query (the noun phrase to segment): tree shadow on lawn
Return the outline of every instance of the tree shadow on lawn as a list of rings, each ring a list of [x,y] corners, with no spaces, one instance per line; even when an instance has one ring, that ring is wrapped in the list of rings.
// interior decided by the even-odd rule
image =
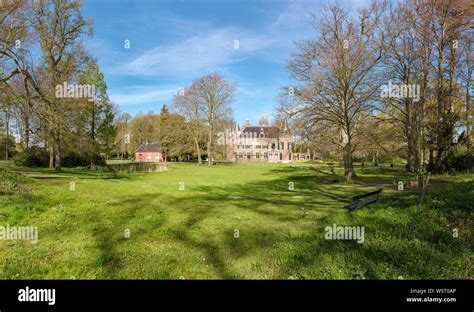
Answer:
[[[227,229],[228,234],[223,242],[214,242],[207,237],[205,228],[201,236],[202,240],[189,232],[200,228],[199,224],[211,216],[216,218],[215,211],[220,209],[224,212],[227,207],[221,207],[225,204],[256,213],[266,218],[270,218],[268,222],[296,222],[301,219],[301,208],[312,209],[319,206],[321,211],[332,210],[324,207],[331,199],[336,206],[339,196],[332,196],[329,191],[321,189],[317,199],[314,195],[319,193],[309,190],[303,190],[310,185],[317,186],[310,176],[304,177],[297,176],[288,178],[302,191],[298,192],[288,192],[288,179],[282,179],[242,185],[231,185],[223,187],[193,186],[193,191],[197,192],[188,197],[161,194],[160,205],[177,209],[181,207],[197,207],[196,202],[200,208],[192,209],[180,209],[179,213],[184,214],[187,220],[177,225],[169,225],[164,219],[158,226],[173,226],[173,230],[165,233],[171,238],[179,241],[192,248],[203,251],[217,273],[218,278],[235,278],[238,274],[232,272],[226,263],[223,253],[228,245],[236,247],[231,228]],[[122,243],[124,239],[118,237],[131,222],[141,210],[154,208],[151,204],[158,194],[144,194],[119,199],[107,208],[123,208],[113,215],[111,223],[104,222],[109,216],[93,215],[95,225],[92,229],[92,233],[95,238],[97,247],[100,251],[100,264],[105,270],[107,277],[113,277],[119,275],[123,265],[120,254],[117,250],[117,245]],[[276,236],[264,228],[260,233],[254,233],[255,242],[245,244],[249,247],[248,253],[252,252],[250,247],[259,248],[257,241],[259,237],[265,237]],[[145,232],[157,230],[153,224],[141,230]],[[296,194],[299,198],[293,200],[292,195]],[[245,255],[241,248],[240,256]]]
[[[165,220],[161,219],[157,222],[156,218],[147,224],[142,223],[138,226],[132,223],[136,220],[138,214],[150,208],[149,203],[152,196],[156,199],[156,195],[150,194],[144,194],[144,195],[129,197],[122,199],[119,202],[107,205],[107,210],[116,209],[118,210],[111,215],[104,212],[97,214],[97,210],[91,211],[91,214],[87,220],[93,220],[90,229],[95,241],[95,246],[99,251],[98,265],[106,271],[102,278],[110,278],[108,279],[118,278],[123,267],[123,262],[124,254],[119,251],[119,245],[125,246],[133,243],[132,239],[126,238],[124,233],[127,229],[131,231],[131,236],[135,241],[140,239],[140,233],[148,233],[157,229],[165,224]]]
[[[145,233],[156,231],[157,227],[172,229],[159,234],[183,244],[191,249],[204,252],[219,279],[245,278],[242,272],[237,272],[231,267],[236,260],[267,249],[275,271],[269,275],[273,278],[284,278],[289,274],[303,272],[303,277],[324,277],[324,272],[317,271],[317,263],[328,265],[326,257],[333,257],[345,265],[358,268],[354,273],[355,279],[362,270],[364,277],[377,278],[381,276],[369,266],[398,266],[391,258],[390,251],[359,245],[354,242],[332,241],[325,240],[323,228],[332,222],[332,216],[347,213],[342,207],[355,192],[355,185],[322,185],[318,184],[323,178],[310,175],[293,174],[285,169],[275,168],[280,173],[289,173],[285,177],[251,183],[222,186],[211,186],[205,185],[191,186],[193,194],[186,196],[174,196],[170,194],[160,194],[160,210],[163,206],[178,210],[184,220],[175,225],[164,217],[156,224],[151,222],[140,229]],[[114,215],[112,225],[104,223],[101,216],[95,216],[97,225],[92,231],[101,254],[99,263],[104,267],[108,278],[118,277],[123,267],[122,256],[117,245],[123,243],[125,238],[118,238],[134,219],[138,218],[137,213],[143,214],[148,209],[156,209],[151,204],[158,194],[144,194],[122,198],[110,207],[127,207],[124,213]],[[241,238],[234,239],[232,224],[238,223],[226,219],[226,208],[242,209],[248,213],[256,214],[263,218],[260,222],[262,228],[247,228]],[[395,207],[409,207],[413,202],[413,197],[407,193],[382,196],[381,203],[362,208],[366,210],[377,210],[388,205]],[[316,224],[314,227],[301,226],[302,234],[288,237],[284,224],[291,223],[298,225],[302,221],[301,207],[316,213]],[[209,218],[222,219],[223,227],[215,229],[206,228],[206,222]],[[366,220],[371,223],[380,222],[379,226],[395,229],[400,225],[394,221]],[[294,182],[295,191],[288,191],[288,182]],[[172,276],[171,272],[162,272],[161,276],[168,278]],[[394,249],[393,259],[399,259],[400,253]],[[347,253],[356,258],[349,263],[346,257]],[[350,221],[353,217],[348,213],[344,217]],[[285,246],[290,242],[294,247]]]
[[[227,235],[228,239],[224,241],[228,253],[234,254],[237,259],[262,248],[266,248],[273,243],[285,238],[286,232],[277,233],[277,227],[284,223],[298,223],[302,220],[301,209],[320,215],[342,210],[343,201],[353,195],[352,186],[339,186],[319,185],[318,183],[321,179],[312,175],[290,175],[283,178],[252,183],[232,185],[221,187],[204,185],[193,187],[193,191],[199,193],[188,198],[175,198],[173,203],[177,206],[195,201],[217,209],[225,203],[238,209],[259,215],[264,218],[268,218],[269,227],[258,229],[245,229],[245,239],[237,240],[233,239],[232,232]],[[184,240],[192,246],[198,246],[207,250],[209,258],[219,272],[219,277],[228,278],[237,275],[230,272],[219,255],[219,246],[190,239],[186,232],[190,227],[185,225],[177,233],[177,238]],[[197,219],[194,212],[189,216],[193,226],[207,218],[207,213],[201,213]],[[294,182],[295,191],[288,190],[288,182]],[[273,169],[278,172],[282,169]]]
[[[124,213],[120,213],[113,217],[112,224],[105,224],[100,216],[97,216],[95,225],[92,229],[92,234],[95,239],[95,246],[100,252],[99,264],[105,270],[105,278],[116,278],[121,276],[121,271],[124,267],[123,259],[124,254],[119,251],[118,245],[123,244],[132,244],[140,239],[145,240],[149,233],[154,232],[161,228],[160,234],[165,238],[184,244],[186,248],[205,253],[207,262],[211,264],[219,278],[226,279],[236,278],[234,274],[230,272],[222,256],[220,246],[216,244],[203,232],[200,240],[190,233],[197,228],[199,223],[203,221],[212,213],[212,209],[197,209],[191,210],[187,209],[178,211],[186,215],[185,220],[177,224],[173,224],[164,218],[160,219],[158,223],[154,222],[145,225],[141,223],[138,229],[136,222],[142,220],[143,216],[137,216],[137,214],[142,214],[148,209],[155,209],[149,204],[156,198],[156,194],[146,194],[138,196],[129,196],[110,206],[110,208],[128,207]],[[169,196],[166,196],[164,204],[178,210],[181,205],[188,204],[189,199]],[[175,279],[179,276],[169,271],[160,271],[160,278],[171,279]],[[128,240],[123,237],[123,231],[128,228],[133,232],[132,238]],[[145,238],[137,237],[137,233],[142,233]],[[151,275],[144,278],[153,278]],[[167,227],[172,229],[165,230]]]

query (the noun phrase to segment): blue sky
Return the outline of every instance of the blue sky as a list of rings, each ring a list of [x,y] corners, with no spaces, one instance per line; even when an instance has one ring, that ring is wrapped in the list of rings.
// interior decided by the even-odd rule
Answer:
[[[217,70],[237,86],[236,100],[232,105],[235,119],[241,123],[247,118],[256,123],[263,112],[272,116],[280,86],[292,85],[286,65],[295,49],[294,41],[314,37],[314,31],[310,24],[310,12],[318,16],[328,0],[85,0],[84,17],[94,19],[94,37],[86,40],[86,45],[93,55],[98,58],[101,68],[104,72],[112,101],[118,105],[121,111],[133,114],[140,112],[159,111],[164,104],[171,104],[173,96],[182,87],[190,85],[195,78]],[[353,6],[360,5],[359,1],[342,0]],[[125,40],[130,41],[130,49],[125,48]],[[236,39],[240,48],[234,48]]]

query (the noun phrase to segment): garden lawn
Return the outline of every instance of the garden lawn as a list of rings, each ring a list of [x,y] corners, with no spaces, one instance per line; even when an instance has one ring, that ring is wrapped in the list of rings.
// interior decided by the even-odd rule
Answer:
[[[40,239],[35,245],[28,241],[0,240],[0,279],[399,279],[434,279],[473,278],[473,236],[474,175],[444,176],[434,177],[423,207],[416,207],[417,192],[411,190],[397,191],[397,181],[414,179],[393,168],[359,168],[353,185],[342,182],[340,168],[305,164],[291,165],[218,165],[211,167],[192,164],[170,164],[168,172],[139,174],[113,174],[66,168],[60,175],[64,178],[35,179],[5,173],[4,181],[17,179],[14,184],[0,183],[0,226],[38,226]],[[353,241],[325,239],[325,227],[334,225],[342,226],[365,226],[365,239],[363,245]],[[377,189],[384,189],[379,202],[350,213],[342,207],[349,202],[351,196]],[[12,168],[18,170],[57,176],[51,169]],[[75,190],[70,189],[70,181],[75,182]],[[11,167],[7,162],[0,166]]]

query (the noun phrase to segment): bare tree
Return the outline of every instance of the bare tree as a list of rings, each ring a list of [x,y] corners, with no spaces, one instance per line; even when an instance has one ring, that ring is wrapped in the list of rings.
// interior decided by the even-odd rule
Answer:
[[[349,183],[355,174],[352,161],[352,157],[354,150],[354,141],[359,132],[360,125],[357,120],[360,114],[371,109],[373,101],[379,89],[379,83],[376,76],[376,68],[386,51],[387,47],[382,29],[386,3],[373,1],[369,8],[359,10],[357,19],[352,18],[347,10],[338,5],[330,6],[320,25],[313,21],[313,26],[319,34],[318,38],[298,43],[298,51],[288,66],[293,76],[302,84],[294,90],[295,97],[292,105],[284,109],[291,116],[298,116],[310,123],[324,122],[340,133],[340,143],[346,179]]]
[[[185,94],[175,98],[175,106],[192,121],[198,122],[202,121],[206,124],[208,133],[207,138],[207,147],[208,165],[213,165],[213,139],[217,128],[222,120],[228,119],[232,112],[230,105],[234,100],[235,87],[232,83],[226,80],[219,73],[212,73],[196,79],[188,89],[184,91]],[[195,144],[198,145],[196,138],[197,132],[195,132]]]
[[[413,0],[418,18],[422,27],[417,27],[420,34],[420,38],[424,38],[424,43],[432,48],[428,57],[432,89],[434,95],[432,99],[435,104],[435,108],[428,112],[431,118],[430,128],[434,135],[430,141],[430,155],[429,164],[432,171],[445,171],[449,163],[449,159],[453,154],[453,138],[456,126],[462,118],[463,104],[465,97],[458,82],[462,73],[459,69],[461,64],[463,50],[461,44],[466,31],[471,27],[474,9],[468,0]]]
[[[23,47],[26,43],[29,35],[28,25],[26,21],[26,16],[27,2],[22,0],[18,0],[16,1],[0,1],[0,83],[6,82],[16,75],[24,73],[28,70],[27,69],[24,64],[24,51]]]
[[[416,98],[407,96],[398,97],[381,98],[382,104],[379,109],[384,113],[386,120],[403,130],[404,140],[407,146],[406,165],[406,170],[410,172],[419,172],[421,161],[421,146],[420,142],[422,129],[423,103],[427,98],[421,95],[421,88],[423,80],[423,62],[425,58],[425,48],[416,31],[413,26],[416,22],[415,8],[411,3],[399,2],[396,7],[392,8],[389,20],[385,26],[387,34],[393,38],[390,42],[389,49],[383,60],[384,69],[383,74],[384,79],[388,82],[393,83],[406,89],[413,89],[415,94],[418,86],[419,93]],[[423,89],[427,87],[423,84]]]

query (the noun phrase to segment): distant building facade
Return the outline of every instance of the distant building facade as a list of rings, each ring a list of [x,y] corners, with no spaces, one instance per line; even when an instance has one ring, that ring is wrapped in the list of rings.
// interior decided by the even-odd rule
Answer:
[[[230,134],[229,144],[227,146],[227,160],[234,162],[268,162],[272,163],[283,162],[292,162],[298,159],[304,159],[308,156],[300,153],[296,154],[292,152],[293,150],[294,139],[287,126],[282,129],[274,126],[270,126],[265,115],[260,118],[259,126],[252,126],[248,119],[241,129],[239,125],[235,125],[235,127]]]
[[[162,162],[163,160],[162,153],[161,155],[160,145],[156,143],[143,143],[143,144],[139,146],[135,153],[135,161],[142,162]]]

